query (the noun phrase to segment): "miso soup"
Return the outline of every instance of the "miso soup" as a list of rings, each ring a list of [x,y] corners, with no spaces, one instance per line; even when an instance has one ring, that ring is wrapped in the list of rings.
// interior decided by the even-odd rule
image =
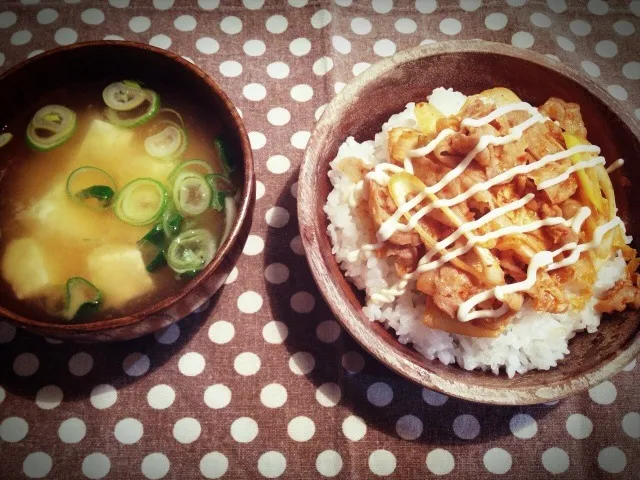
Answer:
[[[180,98],[154,90],[154,86],[126,80],[84,88],[84,92],[48,97],[55,102],[38,105],[26,112],[28,117],[9,126],[0,138],[2,165],[8,165],[0,178],[0,266],[2,295],[21,307],[20,311],[36,318],[83,322],[123,316],[140,310],[176,291],[209,263],[228,234],[236,214],[237,182],[234,173],[234,159],[214,117]]]

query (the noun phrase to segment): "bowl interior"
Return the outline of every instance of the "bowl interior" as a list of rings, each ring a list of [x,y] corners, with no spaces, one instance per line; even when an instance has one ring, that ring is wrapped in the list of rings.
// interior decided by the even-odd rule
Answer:
[[[605,317],[597,333],[577,335],[570,343],[571,353],[557,367],[547,371],[532,371],[511,379],[504,374],[497,376],[490,373],[472,372],[426,359],[410,347],[400,344],[392,332],[384,329],[380,323],[368,321],[362,312],[362,296],[345,279],[331,252],[331,243],[326,233],[327,221],[323,206],[332,187],[327,176],[328,164],[336,155],[339,145],[350,135],[359,141],[370,140],[392,114],[401,111],[408,102],[424,101],[433,88],[445,86],[469,95],[498,85],[510,88],[524,100],[534,105],[540,105],[553,96],[579,104],[588,129],[590,141],[600,146],[608,163],[620,158],[628,159],[624,168],[613,176],[620,215],[628,224],[628,233],[636,237],[640,234],[636,213],[631,210],[628,199],[635,195],[640,177],[640,166],[634,161],[640,154],[637,126],[608,98],[607,93],[543,56],[496,44],[459,42],[408,50],[394,59],[375,66],[356,79],[330,105],[312,137],[301,173],[300,221],[311,267],[323,293],[339,319],[363,346],[384,363],[414,381],[462,398],[489,403],[510,404],[536,403],[559,398],[584,389],[623,367],[640,348],[640,314],[630,311]],[[632,182],[630,186],[622,187],[623,174]]]
[[[238,162],[238,177],[242,182],[242,196],[235,224],[227,240],[207,268],[177,292],[131,315],[124,317],[80,324],[42,322],[19,302],[5,296],[0,301],[0,313],[22,324],[47,328],[55,326],[72,330],[112,328],[140,320],[167,307],[185,296],[220,266],[228,273],[232,267],[228,259],[223,259],[238,236],[241,224],[250,216],[254,184],[251,152],[246,133],[237,111],[225,94],[205,73],[179,56],[152,47],[126,42],[89,42],[45,53],[11,69],[0,77],[0,125],[8,125],[10,132],[13,125],[25,125],[33,111],[45,104],[74,98],[74,89],[83,84],[104,85],[124,79],[135,79],[152,86],[162,95],[179,98],[182,103],[196,106],[200,116],[207,114],[207,128],[211,127],[212,135],[220,134]],[[14,159],[0,156],[0,176],[2,171]]]

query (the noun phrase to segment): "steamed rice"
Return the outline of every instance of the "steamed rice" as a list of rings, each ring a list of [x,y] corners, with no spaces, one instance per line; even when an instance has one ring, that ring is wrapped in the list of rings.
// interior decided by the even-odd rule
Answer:
[[[393,329],[401,343],[410,344],[427,359],[437,359],[445,364],[457,363],[467,370],[490,370],[497,375],[502,367],[510,377],[534,369],[547,370],[554,366],[569,353],[569,341],[579,331],[596,332],[602,315],[593,308],[599,297],[625,275],[626,263],[618,254],[603,264],[598,273],[593,296],[582,311],[571,310],[564,314],[538,313],[533,308],[529,299],[502,334],[496,338],[474,338],[432,329],[423,324],[424,294],[416,291],[415,281],[410,282],[406,292],[392,302],[379,306],[369,301],[362,310],[371,321],[377,321]],[[372,165],[388,161],[388,130],[397,127],[418,128],[414,112],[415,104],[410,102],[402,112],[391,116],[374,139],[360,143],[350,136],[340,147],[337,156],[330,164],[329,176],[334,188],[329,195],[324,209],[329,219],[328,231],[333,245],[333,253],[347,276],[358,289],[367,291],[367,299],[373,293],[389,288],[399,280],[391,259],[375,257],[354,259],[348,255],[368,242],[366,230],[357,216],[353,214],[347,201],[356,184],[337,168],[338,162],[345,157],[357,157]],[[455,114],[467,98],[459,93],[439,88],[429,98],[430,102],[446,115]]]

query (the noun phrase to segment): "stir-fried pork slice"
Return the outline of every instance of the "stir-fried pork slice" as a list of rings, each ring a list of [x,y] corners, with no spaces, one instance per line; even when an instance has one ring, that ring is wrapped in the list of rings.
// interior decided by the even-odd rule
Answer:
[[[555,250],[560,247],[572,242],[578,242],[579,236],[570,228],[564,225],[553,225],[542,227],[546,237],[550,242],[548,250]],[[550,205],[546,203],[542,203],[539,209],[539,213],[542,219],[545,219],[551,217],[562,217],[563,212],[560,206],[556,205]]]
[[[639,286],[634,284],[628,277],[627,279],[617,281],[613,288],[606,292],[595,305],[595,309],[599,312],[604,313],[610,313],[614,311],[624,311],[629,304],[634,308],[640,308],[640,290]]]
[[[479,292],[479,288],[474,284],[469,276],[465,273],[452,266],[445,265],[436,270],[424,273],[419,276],[417,282],[417,289],[422,292],[432,297],[434,302],[437,307],[451,317],[455,319],[459,305],[473,295]]]
[[[378,257],[390,257],[394,260],[394,264],[397,274],[401,276],[416,270],[420,256],[420,248],[413,246],[401,246],[395,245],[389,242],[385,242],[384,246],[377,251]]]
[[[539,109],[540,112],[546,115],[553,120],[559,123],[561,128],[570,133],[586,139],[587,131],[582,118],[579,105],[574,103],[569,103],[555,97],[551,97]]]
[[[378,229],[397,209],[396,205],[390,196],[387,188],[379,185],[373,181],[367,182],[368,194],[368,212],[374,221]],[[421,243],[419,235],[413,231],[405,232],[397,231],[387,240],[391,243],[402,246],[411,245],[417,246]]]
[[[537,280],[533,288],[527,292],[534,299],[534,309],[539,312],[562,313],[566,312],[569,307],[569,303],[563,291],[563,287],[556,279],[552,277],[546,272],[542,271],[538,271]]]

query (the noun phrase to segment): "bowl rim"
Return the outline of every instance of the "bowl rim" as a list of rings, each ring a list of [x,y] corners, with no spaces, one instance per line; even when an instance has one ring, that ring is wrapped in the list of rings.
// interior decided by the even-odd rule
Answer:
[[[634,135],[640,139],[640,128],[631,115],[602,88],[580,73],[542,54],[500,43],[476,40],[455,40],[419,46],[398,53],[373,65],[346,85],[329,103],[315,127],[305,151],[300,169],[298,189],[298,223],[305,226],[301,231],[301,237],[308,264],[318,288],[337,319],[355,340],[376,359],[402,376],[420,385],[460,399],[495,405],[527,405],[554,401],[582,392],[619,372],[640,353],[640,332],[636,333],[632,341],[614,357],[592,370],[567,381],[558,381],[552,384],[498,388],[474,385],[470,386],[460,380],[436,373],[413,362],[398,353],[397,349],[389,345],[365,328],[363,314],[346,301],[340,286],[329,270],[320,250],[319,236],[327,234],[320,230],[317,215],[316,193],[314,169],[317,163],[315,155],[325,131],[339,118],[342,105],[357,97],[370,81],[400,65],[423,58],[460,53],[491,53],[527,61],[546,68],[583,86],[590,94],[598,97],[628,126]]]
[[[133,314],[114,318],[84,323],[61,323],[36,320],[26,317],[0,306],[0,317],[5,317],[19,326],[53,335],[57,333],[67,335],[77,333],[81,334],[105,332],[125,327],[130,327],[176,304],[207,280],[223,261],[240,236],[243,225],[251,215],[252,199],[255,195],[255,179],[253,155],[246,129],[235,105],[213,78],[197,65],[175,53],[143,43],[123,40],[98,40],[77,43],[52,49],[18,63],[0,75],[0,82],[27,66],[38,62],[42,59],[73,51],[105,47],[151,53],[175,62],[180,67],[203,81],[214,96],[218,96],[228,111],[232,121],[231,125],[239,134],[243,163],[242,196],[234,224],[227,238],[217,251],[213,261],[201,272],[177,292],[164,298]]]

